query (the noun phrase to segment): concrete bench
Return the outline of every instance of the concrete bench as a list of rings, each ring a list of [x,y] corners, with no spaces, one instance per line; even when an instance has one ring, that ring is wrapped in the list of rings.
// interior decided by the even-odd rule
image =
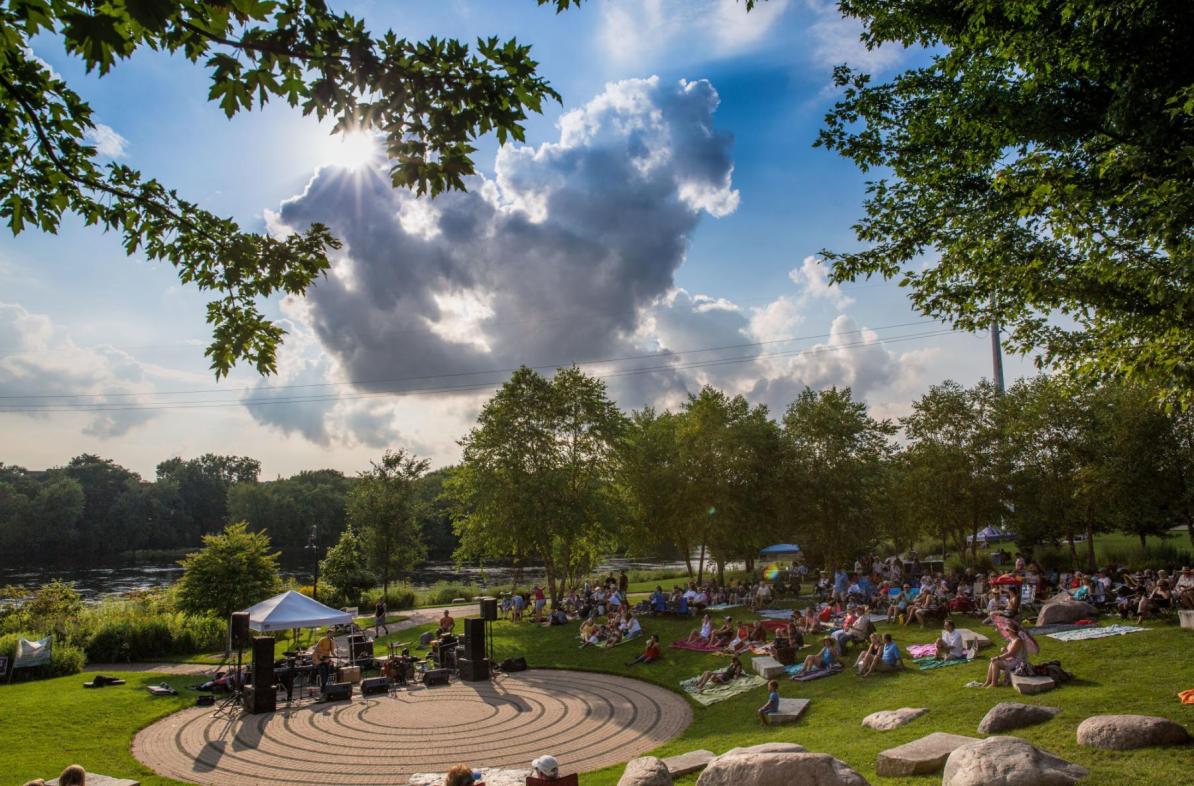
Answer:
[[[964,628],[957,628],[956,632],[960,634],[962,638],[963,644],[968,650],[972,645],[976,651],[991,646],[992,642],[990,638],[983,634]],[[974,646],[970,642],[975,642]]]
[[[1023,695],[1033,695],[1046,692],[1052,690],[1056,685],[1055,681],[1050,677],[1044,676],[1038,676],[1028,677],[1016,675],[1011,676],[1012,685],[1016,691]]]
[[[703,770],[715,756],[711,751],[701,749],[687,752],[683,754],[663,759],[664,763],[673,779],[689,774]]]
[[[807,708],[810,703],[810,699],[786,699],[780,698],[779,707],[776,712],[767,714],[771,724],[779,724],[795,722],[803,713]]]
[[[1180,628],[1194,629],[1194,610],[1182,609],[1178,611]]]
[[[128,779],[121,779],[103,775],[96,774],[88,772],[86,776],[86,783],[90,786],[140,786],[139,781]],[[60,780],[56,778],[47,782],[47,786],[58,786]]]
[[[785,674],[786,667],[773,657],[767,656],[752,658],[752,668],[757,674],[765,679],[773,679],[778,678]]]
[[[943,770],[949,755],[957,748],[968,743],[975,742],[977,738],[940,732],[934,732],[924,737],[894,748],[879,752],[876,761],[876,773],[881,776],[906,776],[932,774]]]

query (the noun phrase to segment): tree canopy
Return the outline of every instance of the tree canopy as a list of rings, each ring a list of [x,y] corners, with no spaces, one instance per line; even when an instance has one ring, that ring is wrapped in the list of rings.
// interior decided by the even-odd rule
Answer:
[[[817,141],[880,176],[869,184],[863,215],[854,228],[862,250],[826,252],[837,283],[879,274],[908,286],[916,309],[969,330],[986,329],[993,318],[1009,328],[1007,342],[1015,351],[1040,351],[1039,360],[1099,380],[1113,377],[1145,383],[1184,406],[1194,404],[1194,161],[1194,61],[1194,4],[1095,0],[913,0],[896,4],[878,0],[840,0],[840,11],[863,22],[866,46],[919,45],[930,48],[931,62],[876,85],[869,75],[841,66],[835,81],[844,90]]]
[[[334,118],[336,132],[359,130],[383,135],[393,184],[432,194],[464,187],[464,178],[474,173],[474,140],[490,132],[501,142],[522,138],[527,112],[540,112],[544,100],[559,100],[558,94],[538,74],[529,47],[513,39],[483,38],[472,46],[454,39],[409,40],[391,31],[374,35],[357,16],[332,11],[321,0],[15,0],[0,5],[0,214],[15,235],[31,226],[56,233],[65,212],[121,236],[125,251],[173,264],[181,281],[214,293],[206,313],[214,335],[205,352],[217,377],[226,375],[237,361],[248,361],[261,373],[273,373],[284,328],[263,316],[257,299],[276,293],[303,294],[329,266],[327,253],[341,245],[321,223],[282,238],[244,231],[234,220],[213,214],[155,179],[125,165],[102,161],[87,135],[96,128],[91,105],[32,52],[31,41],[57,40],[101,79],[140,49],[164,51],[203,65],[212,74],[209,96],[230,117],[277,99],[318,118]],[[536,0],[563,10],[578,0]]]
[[[204,536],[202,549],[189,555],[180,562],[184,572],[178,584],[178,605],[182,610],[197,614],[214,613],[227,621],[232,612],[264,600],[275,592],[280,584],[277,562],[278,554],[272,551],[268,535],[264,532],[250,532],[244,522],[228,525],[221,533]]]

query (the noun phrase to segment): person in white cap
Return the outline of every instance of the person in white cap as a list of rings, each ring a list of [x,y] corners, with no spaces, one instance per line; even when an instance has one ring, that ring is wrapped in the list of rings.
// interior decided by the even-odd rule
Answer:
[[[557,760],[554,756],[548,755],[544,755],[535,759],[531,764],[531,775],[535,777],[551,780],[558,779],[559,775],[559,765]]]

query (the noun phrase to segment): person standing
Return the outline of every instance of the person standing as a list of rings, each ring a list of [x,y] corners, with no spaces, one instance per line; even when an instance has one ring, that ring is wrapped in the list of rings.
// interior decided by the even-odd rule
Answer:
[[[379,597],[374,609],[375,625],[375,635],[379,637],[383,628],[388,636],[388,627],[385,621],[387,610],[384,595]]]
[[[323,637],[314,646],[312,654],[319,680],[321,690],[325,688],[330,677],[335,650],[335,644],[330,629],[325,629]]]
[[[618,589],[621,595],[625,597],[627,593],[629,581],[625,569],[622,569],[619,574],[618,581]]]

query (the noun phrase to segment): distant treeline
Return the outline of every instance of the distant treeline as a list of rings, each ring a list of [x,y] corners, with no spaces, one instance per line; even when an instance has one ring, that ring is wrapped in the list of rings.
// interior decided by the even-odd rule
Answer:
[[[0,541],[9,564],[112,559],[127,551],[200,547],[202,535],[220,531],[229,522],[245,520],[253,530],[268,530],[273,546],[291,557],[301,553],[315,524],[322,551],[336,542],[345,527],[348,493],[358,480],[331,469],[304,471],[286,479],[259,481],[260,462],[249,457],[208,454],[193,459],[171,458],[157,465],[155,480],[149,481],[109,459],[83,453],[62,466],[40,471],[0,463]],[[454,471],[447,467],[427,474],[415,481],[415,492],[420,502],[418,518],[429,559],[449,559],[457,544],[448,513],[438,501],[444,480]]]

